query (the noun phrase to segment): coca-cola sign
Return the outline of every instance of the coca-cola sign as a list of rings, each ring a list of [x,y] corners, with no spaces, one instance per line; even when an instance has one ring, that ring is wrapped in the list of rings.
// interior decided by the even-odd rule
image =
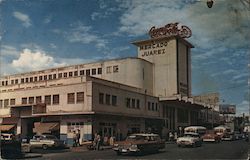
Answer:
[[[163,27],[157,28],[154,26],[149,30],[149,34],[151,37],[152,38],[156,38],[167,37],[174,36],[178,35],[183,38],[187,38],[191,37],[192,33],[190,29],[186,26],[181,26],[179,29],[178,26],[179,23],[171,23],[169,24],[168,24]]]

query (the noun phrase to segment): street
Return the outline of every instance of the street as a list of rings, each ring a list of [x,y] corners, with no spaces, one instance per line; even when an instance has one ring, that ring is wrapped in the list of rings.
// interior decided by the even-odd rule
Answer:
[[[171,143],[166,145],[165,151],[160,151],[159,153],[147,154],[139,156],[131,155],[124,155],[118,156],[113,150],[109,149],[104,150],[100,151],[85,151],[71,152],[70,150],[60,151],[56,154],[54,150],[53,153],[43,153],[43,156],[39,159],[49,159],[47,160],[58,159],[68,160],[77,159],[247,159],[248,156],[249,144],[243,140],[239,140],[237,141],[224,141],[218,144],[214,143],[203,143],[202,147],[193,148],[189,147],[182,148],[178,148],[176,144]]]

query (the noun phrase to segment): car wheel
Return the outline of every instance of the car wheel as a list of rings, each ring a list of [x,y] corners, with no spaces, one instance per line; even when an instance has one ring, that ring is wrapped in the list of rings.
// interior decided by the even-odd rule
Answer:
[[[47,150],[48,148],[49,147],[45,144],[42,145],[43,150]]]

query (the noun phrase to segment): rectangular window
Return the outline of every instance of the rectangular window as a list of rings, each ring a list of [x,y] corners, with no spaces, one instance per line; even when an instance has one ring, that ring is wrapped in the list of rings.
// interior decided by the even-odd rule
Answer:
[[[105,101],[106,101],[106,105],[110,105],[110,95],[108,94],[106,94]]]
[[[56,74],[53,74],[53,79],[56,79]]]
[[[135,108],[135,99],[132,99],[132,108]]]
[[[104,93],[99,93],[99,102],[100,104],[104,104]]]
[[[158,111],[158,103],[155,103],[155,110]]]
[[[74,71],[74,76],[78,76],[78,71]]]
[[[34,102],[34,97],[29,97],[29,104],[33,104]]]
[[[112,96],[112,105],[115,106],[117,105],[117,96],[113,95]]]
[[[59,104],[59,94],[55,95],[53,95],[53,103],[54,105]]]
[[[86,71],[86,75],[89,76],[90,74],[90,69],[87,69]]]
[[[47,80],[47,75],[44,75],[44,80]]]
[[[52,80],[52,75],[50,73],[49,78],[49,80]]]
[[[51,105],[51,95],[46,95],[45,98],[45,104],[47,105]]]
[[[13,85],[14,84],[14,80],[11,80],[11,84]]]
[[[15,99],[10,99],[10,105],[15,105]]]
[[[23,97],[25,98],[22,98],[22,104],[27,104],[27,97]]]
[[[114,66],[113,67],[113,71],[114,73],[119,71],[118,65]]]
[[[21,78],[21,83],[24,83],[24,78]]]
[[[7,80],[5,85],[7,86],[8,85],[8,81]]]
[[[62,78],[62,73],[59,73],[58,76],[58,78]]]
[[[69,72],[69,77],[72,77],[73,76],[73,72]]]
[[[68,98],[67,96],[68,100],[67,99],[68,103],[69,104],[74,104],[75,102],[75,93],[68,93]]]
[[[67,77],[67,73],[64,73],[64,78],[66,78]]]
[[[92,75],[96,75],[96,69],[92,69]]]
[[[24,82],[28,83],[29,82],[29,78],[26,78],[26,81]]]
[[[148,110],[151,110],[150,104],[152,103],[150,102],[148,102]]]
[[[102,68],[98,68],[98,74],[102,74]]]
[[[15,84],[18,84],[18,79],[15,79]]]
[[[4,107],[3,106],[3,100],[0,100],[0,108]]]
[[[4,86],[4,81],[2,81],[2,86]]]
[[[9,105],[9,99],[5,99],[4,102],[4,108],[7,108]]]
[[[30,82],[33,82],[33,77],[30,77]]]
[[[154,112],[154,103],[152,101],[152,106],[151,107]]]
[[[77,103],[83,103],[84,101],[84,92],[77,92]]]
[[[113,67],[109,66],[107,67],[106,68],[106,73],[111,73],[112,72],[112,68]]]
[[[39,76],[39,81],[42,81],[43,80],[43,76]]]
[[[80,75],[84,75],[84,70],[80,70]]]
[[[40,96],[36,96],[36,103],[41,103],[42,101],[42,97]]]
[[[137,109],[141,108],[140,107],[140,101],[141,100],[137,99]]]
[[[130,107],[130,98],[126,98],[126,105],[129,109]]]
[[[37,77],[34,77],[34,81],[36,82],[37,81]]]

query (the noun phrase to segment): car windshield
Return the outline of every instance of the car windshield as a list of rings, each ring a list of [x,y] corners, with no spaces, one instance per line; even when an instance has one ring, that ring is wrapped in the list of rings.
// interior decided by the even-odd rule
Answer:
[[[144,140],[145,138],[145,137],[138,135],[131,135],[127,137],[127,140],[131,141],[132,140]]]
[[[185,134],[185,137],[199,137],[199,135],[197,134]]]
[[[57,139],[55,136],[51,135],[47,135],[46,134],[45,139],[53,139],[51,140]]]

